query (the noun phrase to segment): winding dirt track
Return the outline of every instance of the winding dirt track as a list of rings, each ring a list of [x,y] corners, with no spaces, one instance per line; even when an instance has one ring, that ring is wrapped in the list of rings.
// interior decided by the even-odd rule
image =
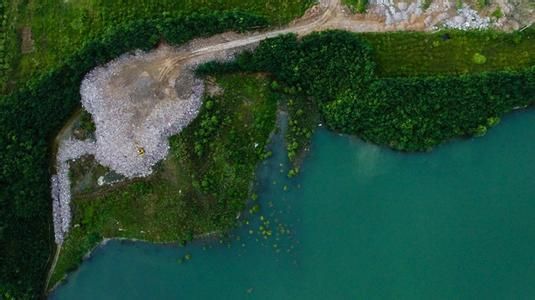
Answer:
[[[219,42],[201,47],[190,51],[188,53],[180,52],[175,56],[169,58],[161,69],[158,79],[163,82],[169,81],[169,79],[178,75],[175,71],[181,66],[194,59],[199,59],[203,61],[209,60],[210,56],[216,58],[218,53],[235,49],[240,49],[249,46],[257,44],[265,39],[275,37],[283,34],[294,33],[301,36],[315,31],[319,31],[329,29],[340,29],[357,32],[371,32],[386,31],[384,23],[379,21],[369,20],[359,20],[353,19],[344,10],[339,0],[320,0],[314,9],[319,10],[314,16],[304,17],[295,21],[290,25],[284,28],[252,35],[238,35],[235,39],[224,42]]]

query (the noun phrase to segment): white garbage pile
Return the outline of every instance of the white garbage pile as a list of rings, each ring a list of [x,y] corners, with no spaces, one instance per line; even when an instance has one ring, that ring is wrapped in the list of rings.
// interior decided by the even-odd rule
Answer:
[[[94,142],[68,139],[61,142],[57,156],[57,175],[53,175],[51,179],[51,185],[53,204],[53,215],[55,239],[57,244],[61,244],[65,237],[65,235],[69,230],[71,222],[71,211],[70,206],[71,196],[69,172],[69,161],[76,159],[84,155],[95,154],[96,146]]]
[[[475,29],[485,29],[491,27],[491,19],[488,17],[481,17],[478,12],[465,5],[460,9],[457,10],[457,15],[444,21],[444,27],[464,30]]]
[[[393,25],[405,22],[412,22],[414,18],[418,17],[423,14],[422,4],[422,0],[412,1],[411,3],[400,1],[402,2],[398,2],[393,0],[373,0],[369,2],[372,6],[372,11],[377,14],[385,16],[385,25]]]
[[[176,93],[172,92],[157,94],[158,82],[145,71],[135,75],[134,82],[124,84],[120,87],[113,87],[108,84],[113,77],[124,72],[122,68],[126,64],[141,60],[151,60],[151,54],[139,52],[132,55],[124,55],[103,67],[99,67],[90,72],[83,81],[81,86],[82,104],[87,111],[92,114],[96,127],[95,133],[97,146],[95,158],[99,162],[120,174],[130,178],[149,175],[152,171],[152,166],[166,156],[169,148],[168,137],[179,132],[197,116],[201,103],[204,86],[201,80],[192,77],[192,85],[187,99],[176,99]]]
[[[202,96],[204,92],[204,82],[194,76],[194,71],[199,64],[214,60],[222,61],[231,59],[244,48],[236,48],[218,51],[206,55],[189,57],[174,49],[170,54],[168,48],[147,52],[138,51],[133,54],[126,54],[103,66],[96,68],[86,75],[81,86],[82,105],[91,115],[96,126],[95,141],[87,142],[69,139],[60,143],[57,160],[57,174],[51,178],[55,236],[56,244],[62,244],[69,230],[72,218],[70,206],[71,196],[69,174],[69,162],[84,155],[93,155],[98,163],[128,178],[142,177],[150,175],[155,164],[166,157],[170,148],[168,138],[180,132],[198,115],[202,102]],[[172,61],[183,56],[182,60]]]

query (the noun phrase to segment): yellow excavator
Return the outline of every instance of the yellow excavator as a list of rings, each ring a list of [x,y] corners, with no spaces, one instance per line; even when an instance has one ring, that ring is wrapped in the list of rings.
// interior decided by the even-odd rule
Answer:
[[[137,152],[138,150],[138,155],[141,156],[143,156],[145,153],[145,149],[142,147],[138,147]]]

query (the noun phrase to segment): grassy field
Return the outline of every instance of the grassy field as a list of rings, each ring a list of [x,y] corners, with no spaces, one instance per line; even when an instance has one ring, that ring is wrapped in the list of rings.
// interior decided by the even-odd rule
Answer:
[[[277,96],[269,91],[269,80],[259,75],[238,75],[223,75],[216,80],[224,90],[224,94],[206,99],[199,117],[181,134],[171,139],[171,155],[157,167],[156,174],[148,179],[138,180],[126,185],[120,186],[107,193],[94,192],[75,196],[73,201],[74,213],[73,227],[61,250],[61,254],[50,283],[54,285],[69,271],[76,268],[85,254],[104,237],[117,237],[134,238],[158,242],[189,241],[195,236],[211,232],[223,232],[235,225],[236,215],[244,210],[256,164],[266,156],[265,148],[270,132],[274,129]]]
[[[412,32],[380,33],[365,33],[360,35],[372,45],[374,49],[378,75],[383,76],[407,76],[475,73],[485,71],[508,70],[516,70],[535,65],[535,29],[530,29],[520,33],[507,33],[488,31],[444,31],[432,34]],[[476,63],[474,57],[478,54],[483,55],[487,60],[483,63]]]
[[[57,64],[85,42],[107,30],[117,24],[141,18],[191,12],[201,10],[215,10],[238,9],[265,16],[274,25],[283,24],[301,15],[311,4],[313,0],[268,0],[264,1],[248,0],[232,0],[220,1],[198,0],[156,0],[152,1],[140,0],[129,1],[123,0],[108,1],[104,0],[69,0],[31,1],[13,0],[6,9],[8,17],[6,27],[9,40],[5,47],[6,51],[4,57],[10,66],[9,79],[9,84],[11,88],[28,80],[31,76]],[[21,45],[21,35],[25,30],[27,39],[25,45]],[[21,54],[21,46],[30,52]],[[33,40],[33,51],[31,46],[30,40]],[[32,31],[29,39],[28,30]]]

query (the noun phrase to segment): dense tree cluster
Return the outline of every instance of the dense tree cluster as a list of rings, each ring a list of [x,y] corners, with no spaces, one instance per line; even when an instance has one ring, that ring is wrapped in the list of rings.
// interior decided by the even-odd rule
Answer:
[[[403,151],[421,151],[428,150],[444,141],[454,137],[484,134],[487,128],[495,124],[503,114],[517,107],[532,106],[535,102],[535,67],[517,71],[484,72],[473,75],[381,78],[374,75],[373,50],[356,34],[339,31],[329,31],[309,35],[298,41],[294,35],[288,35],[263,41],[254,53],[245,53],[232,63],[222,64],[213,63],[202,67],[198,72],[225,72],[238,70],[270,72],[276,79],[308,97],[307,107],[317,106],[322,117],[330,128],[341,132],[358,135],[367,140]],[[289,141],[298,139],[290,136]]]
[[[329,125],[335,130],[356,135],[375,143],[387,145],[397,150],[412,151],[424,151],[452,138],[485,134],[487,128],[496,124],[501,116],[515,108],[531,106],[535,103],[535,67],[521,72],[496,72],[465,76],[391,78],[376,80],[364,94],[348,92],[341,94],[335,99],[324,106],[323,115]]]
[[[175,43],[181,43],[194,37],[210,35],[228,30],[242,31],[248,28],[265,26],[267,22],[263,18],[238,12],[214,12],[207,15],[193,14],[186,17],[179,17],[145,20],[140,20],[110,29],[98,39],[88,42],[73,56],[65,59],[64,64],[28,82],[24,88],[0,99],[0,144],[2,148],[0,155],[0,272],[0,297],[35,298],[41,293],[46,270],[54,249],[51,217],[51,203],[49,187],[50,172],[49,167],[50,150],[49,141],[80,104],[79,86],[84,75],[95,66],[106,62],[124,53],[137,49],[147,50],[152,48],[162,39]]]

